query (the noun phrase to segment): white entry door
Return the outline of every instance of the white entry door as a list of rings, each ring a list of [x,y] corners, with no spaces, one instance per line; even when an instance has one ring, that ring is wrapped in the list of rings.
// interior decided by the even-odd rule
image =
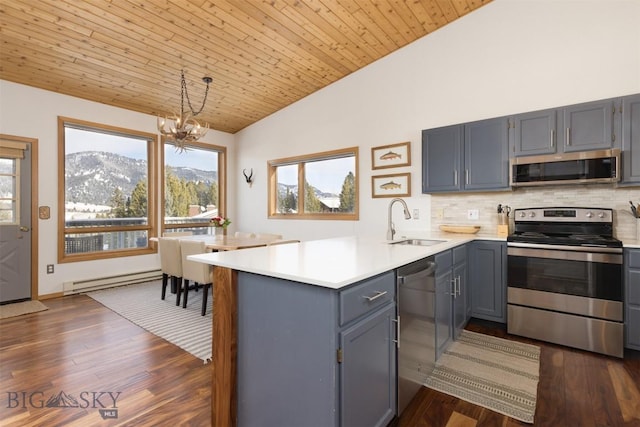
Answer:
[[[15,301],[31,299],[31,189],[31,144],[23,142],[16,142],[0,139],[0,304]]]

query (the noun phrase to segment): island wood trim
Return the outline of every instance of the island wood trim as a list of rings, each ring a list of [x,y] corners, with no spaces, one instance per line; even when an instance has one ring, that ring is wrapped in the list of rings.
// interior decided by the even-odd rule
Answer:
[[[213,367],[212,374],[212,426],[224,426],[235,427],[237,423],[237,271],[216,266],[213,269],[213,306],[212,363]]]

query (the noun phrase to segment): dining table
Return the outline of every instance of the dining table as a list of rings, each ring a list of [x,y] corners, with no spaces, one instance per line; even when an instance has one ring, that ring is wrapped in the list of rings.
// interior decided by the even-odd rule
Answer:
[[[257,247],[266,246],[270,244],[276,243],[282,239],[275,239],[272,237],[248,237],[221,235],[208,235],[201,235],[181,236],[175,237],[176,239],[194,241],[204,241],[207,250],[214,251],[223,251],[243,249]],[[158,242],[158,237],[151,237],[149,241]],[[172,238],[174,237],[168,236],[166,236]]]

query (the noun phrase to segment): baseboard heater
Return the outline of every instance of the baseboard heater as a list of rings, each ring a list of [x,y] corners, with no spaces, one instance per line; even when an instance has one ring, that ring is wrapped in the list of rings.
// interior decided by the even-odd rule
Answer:
[[[104,277],[91,279],[66,282],[63,283],[63,289],[64,295],[68,295],[87,292],[102,289],[119,286],[138,283],[160,279],[162,276],[162,272],[159,268],[154,270],[151,270]]]

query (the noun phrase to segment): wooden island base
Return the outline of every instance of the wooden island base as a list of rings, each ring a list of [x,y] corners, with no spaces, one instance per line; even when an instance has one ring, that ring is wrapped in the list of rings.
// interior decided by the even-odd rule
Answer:
[[[235,427],[237,423],[237,384],[236,380],[237,368],[237,271],[216,266],[213,269],[213,293],[212,362],[213,366],[212,373],[212,412],[211,416],[212,426],[226,426]]]

